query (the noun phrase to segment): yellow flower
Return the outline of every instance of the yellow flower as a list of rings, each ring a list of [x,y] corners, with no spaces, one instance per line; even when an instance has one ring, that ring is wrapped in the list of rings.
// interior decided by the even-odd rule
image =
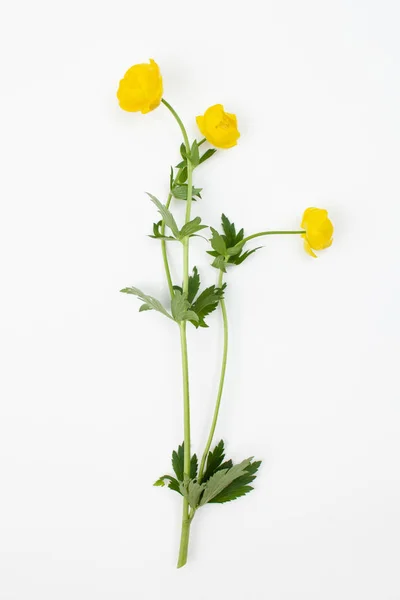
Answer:
[[[203,116],[197,116],[196,121],[201,133],[207,140],[211,144],[216,147],[226,149],[230,148],[236,145],[240,134],[237,128],[237,120],[236,115],[225,112],[222,104],[217,104],[208,108]]]
[[[139,64],[133,66],[125,73],[124,77],[120,82],[117,94],[120,107],[124,110],[130,112],[136,112],[140,111],[144,114],[153,110],[159,106],[162,98],[163,90],[163,82],[159,67],[152,58],[149,63]]]
[[[304,213],[301,225],[305,232],[302,236],[304,239],[304,247],[307,253],[316,258],[317,257],[313,250],[321,250],[330,247],[333,241],[332,237],[334,229],[332,223],[328,217],[328,213],[325,209],[313,208],[307,208]]]

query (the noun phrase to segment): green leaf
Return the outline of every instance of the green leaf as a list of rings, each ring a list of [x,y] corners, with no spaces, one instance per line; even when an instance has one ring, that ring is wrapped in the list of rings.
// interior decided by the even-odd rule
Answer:
[[[203,476],[202,481],[205,482],[214,474],[223,461],[225,456],[224,445],[224,441],[220,439],[220,441],[214,448],[214,450],[210,451],[207,457],[206,468]]]
[[[148,237],[155,239],[163,239],[169,241],[177,241],[175,237],[169,236],[168,236],[161,234],[160,228],[163,222],[162,220],[157,223],[153,223],[153,235],[149,235]]]
[[[194,454],[191,458],[190,478],[194,480],[197,476],[198,468],[198,459],[196,454]]]
[[[177,180],[179,182],[177,183],[183,184],[187,181],[188,177],[187,167],[185,166],[183,166],[182,171]],[[186,161],[184,161],[184,165],[186,165]]]
[[[178,480],[178,481],[183,482],[184,466],[184,444],[178,446],[178,451],[173,451],[172,456],[172,466]]]
[[[184,496],[188,498],[188,502],[191,507],[195,509],[198,507],[200,497],[205,487],[205,484],[200,484],[195,481],[190,480],[186,486],[185,482],[180,484],[180,493]]]
[[[183,200],[187,200],[188,190],[188,186],[187,184],[183,184],[181,185],[177,185],[172,188],[172,195],[177,199]],[[192,199],[195,199],[195,197],[201,198],[200,194],[202,190],[202,188],[198,188],[194,187],[192,189]]]
[[[177,478],[179,482],[183,482],[184,478],[184,442],[179,446],[177,451],[173,451],[172,456],[172,466]],[[195,479],[197,475],[198,461],[197,456],[195,453],[191,458],[190,474],[190,478]]]
[[[206,484],[205,490],[200,502],[201,506],[209,502],[230,485],[233,481],[246,473],[246,467],[248,467],[251,462],[252,458],[249,458],[236,465],[233,466],[229,469],[220,470],[213,474]]]
[[[217,256],[211,264],[211,266],[223,271],[225,274],[226,272],[226,267],[225,269],[226,262],[223,256],[217,255]]]
[[[190,155],[190,162],[192,163],[193,167],[195,167],[199,164],[200,158],[199,153],[199,149],[198,144],[196,140],[194,140],[191,148]]]
[[[240,264],[252,254],[262,247],[258,247],[251,250],[245,252],[241,255],[235,259],[235,264],[238,265]]]
[[[245,469],[245,473],[241,476],[237,478],[210,501],[212,503],[222,503],[231,501],[246,494],[254,489],[253,487],[249,485],[256,477],[256,473],[261,464],[261,461],[254,461]]]
[[[120,292],[134,295],[144,302],[144,304],[149,308],[143,308],[143,305],[139,310],[143,311],[144,310],[149,310],[153,309],[163,314],[169,318],[172,319],[171,315],[167,311],[161,303],[160,301],[153,297],[145,294],[139,289],[134,287],[130,287],[119,290]]]
[[[239,254],[242,250],[243,246],[243,242],[241,242],[232,247],[228,247],[226,252],[228,256],[233,256]]]
[[[209,149],[200,157],[199,164],[200,164],[206,161],[207,160],[216,153],[217,150],[215,149]]]
[[[224,232],[224,240],[228,248],[236,245],[237,242],[235,224],[230,222],[228,218],[222,213],[221,218],[222,227]]]
[[[152,201],[156,206],[162,217],[166,225],[172,231],[173,235],[177,238],[179,234],[179,230],[175,220],[172,214],[156,197],[149,193],[147,193]]]
[[[184,143],[181,143],[180,148],[180,152],[181,156],[185,162],[186,164],[187,156],[186,147]]]
[[[212,233],[212,237],[210,241],[211,243],[212,248],[220,255],[225,256],[226,252],[226,246],[225,241],[219,233],[212,227],[210,227]]]
[[[193,268],[193,274],[189,276],[188,287],[188,293],[187,298],[189,303],[192,304],[194,299],[196,296],[199,290],[200,284],[200,278],[197,267],[195,265]]]
[[[208,327],[204,320],[204,318],[215,310],[223,297],[226,284],[225,284],[220,288],[213,285],[205,289],[192,304],[191,308],[196,314],[198,318],[198,322],[192,323],[197,327]]]
[[[194,321],[198,321],[198,317],[190,308],[190,304],[185,295],[176,289],[174,295],[171,301],[171,309],[173,318],[176,322],[180,322],[186,320]]]
[[[179,481],[173,477],[172,477],[168,475],[163,475],[165,476],[160,477],[153,485],[157,487],[164,487],[165,485],[165,480],[169,481],[168,486],[171,489],[181,494],[181,492],[179,486]]]
[[[201,230],[208,228],[208,226],[206,225],[201,225],[201,218],[199,217],[195,217],[195,218],[184,225],[180,231],[179,238],[181,240],[187,236],[193,235],[195,233]]]
[[[184,160],[182,161],[176,165],[176,168],[181,169],[187,164],[186,160]]]
[[[143,312],[145,311],[152,310],[152,307],[150,305],[146,304],[142,304],[139,309],[139,312]]]

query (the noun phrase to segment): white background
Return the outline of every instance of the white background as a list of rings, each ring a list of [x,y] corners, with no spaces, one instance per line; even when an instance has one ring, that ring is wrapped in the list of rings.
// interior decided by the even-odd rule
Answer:
[[[399,282],[400,152],[399,4],[394,0],[288,0],[240,3],[211,1],[101,2],[4,1],[0,16],[1,94],[0,127],[1,177],[0,264],[1,331],[0,486],[0,600],[96,600],[214,598],[288,600],[399,600],[400,522]],[[117,291],[133,284],[167,301],[159,244],[146,236],[157,215],[144,190],[166,198],[169,165],[178,161],[179,130],[163,106],[146,116],[121,112],[114,93],[127,67],[153,57],[163,72],[166,98],[179,110],[192,138],[198,134],[194,117],[218,101],[238,116],[241,135],[238,147],[218,154],[196,172],[195,182],[205,190],[194,211],[216,227],[222,210],[249,234],[265,228],[297,228],[306,206],[326,206],[335,225],[335,243],[316,260],[304,254],[300,238],[266,238],[265,248],[228,275],[227,303],[231,330],[230,358],[217,438],[223,437],[234,461],[252,455],[264,460],[253,493],[231,504],[205,507],[193,523],[189,565],[175,570],[181,511],[178,495],[151,485],[157,477],[170,470],[170,453],[182,440],[181,378],[178,330],[173,323],[154,313],[138,314],[138,301]],[[192,390],[193,450],[201,451],[206,438],[217,384],[222,338],[219,313],[214,314],[208,330],[189,331]],[[196,239],[190,256],[207,284],[216,281],[202,239]],[[173,279],[180,281],[180,254],[174,253]],[[177,219],[182,217],[184,204],[176,202]]]

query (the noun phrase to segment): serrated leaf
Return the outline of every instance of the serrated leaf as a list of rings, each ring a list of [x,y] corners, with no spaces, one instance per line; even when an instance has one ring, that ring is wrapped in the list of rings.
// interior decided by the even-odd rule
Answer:
[[[262,247],[258,247],[251,250],[245,252],[241,255],[235,258],[235,264],[238,265],[242,263],[245,260],[252,254]]]
[[[226,252],[228,256],[234,256],[238,254],[242,251],[243,245],[243,243],[241,242],[232,247],[229,248],[228,247]]]
[[[211,266],[215,267],[217,269],[222,270],[225,274],[226,272],[226,262],[223,256],[219,255],[217,255],[213,262],[212,261]]]
[[[212,237],[210,241],[211,243],[212,248],[221,256],[225,256],[226,252],[226,245],[224,240],[220,234],[212,227],[210,227],[210,229],[212,233]]]
[[[215,310],[223,296],[226,285],[225,284],[220,288],[213,285],[205,289],[192,304],[191,308],[196,314],[198,318],[198,322],[192,323],[197,327],[208,327],[204,320],[204,318]]]
[[[190,156],[190,162],[192,163],[193,167],[195,167],[199,164],[200,158],[199,153],[199,149],[198,144],[196,140],[194,140],[191,147]]]
[[[169,481],[168,486],[171,489],[181,494],[181,493],[178,480],[168,475],[163,475],[165,476],[160,477],[153,485],[157,487],[164,487],[165,485],[165,480]]]
[[[201,218],[199,217],[195,217],[195,218],[184,225],[180,231],[179,238],[181,241],[184,237],[192,235],[201,230],[208,228],[208,226],[206,225],[201,225]]]
[[[206,161],[207,160],[216,153],[217,150],[215,149],[209,149],[200,157],[199,164],[200,164]]]
[[[223,461],[225,456],[224,441],[220,439],[220,441],[214,448],[214,450],[210,451],[207,457],[206,466],[203,477],[202,476],[202,481],[205,482],[214,474]]]
[[[228,248],[235,246],[237,242],[235,224],[230,222],[228,218],[223,214],[221,216],[221,222],[224,233],[224,240]]]
[[[187,200],[188,190],[188,185],[186,184],[182,184],[180,185],[175,185],[172,189],[171,191],[173,196],[177,199],[182,200]],[[200,198],[201,198],[200,192],[202,191],[202,188],[198,188],[194,187],[192,189],[192,198],[194,201],[196,196]]]
[[[175,237],[169,236],[167,236],[161,233],[160,228],[163,222],[162,220],[156,223],[153,223],[153,235],[149,235],[148,237],[155,239],[163,239],[169,241],[177,241]]]
[[[145,294],[139,289],[134,287],[127,287],[129,288],[124,288],[120,290],[120,292],[134,295],[144,302],[144,304],[149,306],[151,308],[143,309],[141,310],[148,310],[152,309],[157,311],[163,314],[169,318],[172,319],[171,315],[167,311],[161,303],[160,301],[153,297]]]
[[[152,201],[156,206],[162,217],[165,224],[172,232],[175,237],[178,237],[179,229],[174,218],[172,214],[167,207],[160,202],[156,197],[149,193],[147,193]]]
[[[198,319],[197,315],[190,308],[190,304],[185,295],[178,290],[176,290],[173,297],[171,301],[171,309],[172,315],[175,321],[178,322],[185,321],[183,320],[197,321]]]
[[[188,502],[190,506],[194,509],[198,508],[199,503],[199,499],[204,489],[205,484],[200,484],[195,481],[191,480],[187,484],[181,483],[179,487],[180,489],[180,493],[184,496],[188,498]]]
[[[194,480],[197,476],[198,466],[198,459],[196,454],[194,454],[191,458],[190,478]]]
[[[183,445],[179,445],[177,451],[173,451],[172,456],[172,466],[177,478],[179,482],[183,482],[184,478],[184,443],[181,444]],[[198,461],[196,453],[191,457],[190,474],[190,478],[195,479],[197,475]]]
[[[199,290],[200,284],[200,278],[197,267],[195,265],[193,268],[193,274],[189,276],[188,285],[188,293],[187,298],[190,304],[192,304]]]
[[[201,506],[209,502],[236,479],[246,473],[246,468],[251,462],[252,458],[249,458],[236,465],[233,466],[229,469],[225,469],[215,472],[210,478],[207,483],[202,497],[200,503]]]
[[[222,503],[231,501],[246,494],[254,489],[253,487],[249,485],[256,477],[256,473],[261,464],[261,461],[253,461],[246,469],[244,474],[236,479],[218,494],[209,502],[214,503]]]

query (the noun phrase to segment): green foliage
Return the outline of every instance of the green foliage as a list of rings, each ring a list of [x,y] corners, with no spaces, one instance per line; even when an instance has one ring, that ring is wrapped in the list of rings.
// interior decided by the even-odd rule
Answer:
[[[167,208],[167,207],[160,202],[156,197],[149,193],[148,194],[151,200],[156,206],[164,221],[166,226],[169,227],[175,238],[179,238],[179,230],[175,220],[171,212]]]
[[[197,267],[193,267],[193,274],[189,278],[187,299],[190,305],[190,310],[196,314],[197,319],[189,319],[196,328],[200,327],[207,328],[208,326],[204,319],[217,308],[220,301],[223,297],[226,287],[225,283],[220,289],[214,285],[207,287],[197,296],[200,286],[200,278]],[[174,286],[175,291],[182,293],[182,287],[178,286]]]
[[[206,468],[201,483],[197,481],[198,467],[198,460],[196,454],[191,457],[190,474],[190,479],[185,481],[184,474],[184,444],[180,445],[177,450],[172,452],[172,466],[176,477],[169,475],[162,475],[153,485],[160,487],[167,485],[171,489],[188,498],[189,505],[195,510],[208,503],[223,503],[231,501],[245,495],[254,488],[250,485],[255,479],[261,461],[253,461],[251,457],[234,466],[231,460],[224,461],[225,456],[224,443],[222,439],[209,454],[207,458]]]
[[[153,297],[145,294],[139,289],[134,287],[128,287],[120,290],[120,292],[135,295],[145,303],[140,307],[139,311],[155,310],[163,314],[169,318],[172,319],[171,315],[167,311],[161,303],[160,301]]]
[[[214,250],[214,251],[218,253],[218,255],[225,256],[226,254],[227,247],[224,239],[214,228],[210,227],[212,233],[212,237],[210,241],[211,245]]]
[[[193,321],[197,322],[199,318],[196,313],[192,310],[190,310],[190,303],[187,299],[185,295],[179,290],[175,289],[174,295],[171,301],[171,307],[172,315],[174,319],[178,323],[185,320]]]
[[[236,465],[233,466],[229,469],[223,469],[218,471],[212,475],[206,484],[204,492],[199,505],[203,505],[209,502],[214,498],[236,479],[241,476],[246,472],[245,469],[251,462],[251,458],[249,458]]]
[[[222,284],[224,285],[220,288],[213,285],[205,289],[192,304],[191,308],[196,314],[198,318],[198,321],[191,321],[197,329],[199,327],[207,328],[208,326],[204,320],[206,316],[213,312],[217,308],[220,301],[223,297],[226,284]]]
[[[230,222],[226,216],[222,213],[221,220],[223,233],[220,234],[210,227],[213,234],[210,241],[213,250],[206,252],[215,258],[211,265],[225,272],[225,265],[239,265],[258,249],[259,247],[243,253],[244,242],[243,244],[244,234],[243,228],[236,232],[235,224]]]
[[[191,305],[193,301],[197,294],[199,290],[200,286],[200,278],[197,267],[195,265],[193,268],[193,274],[189,276],[188,285],[188,294],[187,298]]]
[[[177,199],[186,201],[188,194],[188,185],[185,183],[182,184],[180,183],[172,187],[171,190],[172,195]],[[201,199],[201,194],[202,188],[192,187],[192,199],[196,202],[196,197]]]
[[[169,236],[167,236],[161,233],[160,228],[163,222],[162,220],[156,223],[153,223],[153,235],[148,236],[154,239],[163,239],[169,241],[177,241],[175,237]]]
[[[184,442],[182,445],[178,446],[177,451],[173,451],[172,456],[172,466],[175,474],[179,482],[184,482]],[[195,479],[197,475],[198,463],[198,459],[195,453],[191,458],[190,474],[190,478]]]
[[[245,495],[254,489],[253,487],[249,485],[256,477],[256,473],[261,464],[261,460],[252,462],[245,468],[245,472],[234,480],[210,501],[212,503],[224,503]]]
[[[201,218],[199,217],[195,217],[195,218],[184,225],[180,231],[179,235],[179,239],[182,240],[184,237],[193,235],[199,231],[205,229],[209,228],[208,227],[207,225],[201,225]]]
[[[179,481],[175,478],[171,476],[167,475],[163,475],[165,476],[160,477],[153,485],[157,487],[163,487],[166,485],[165,481],[170,482],[167,484],[169,488],[181,494],[179,485],[180,487]]]
[[[228,468],[232,467],[232,462],[231,460],[223,462],[225,457],[224,442],[222,439],[215,447],[213,451],[210,451],[207,458],[206,467],[202,478],[202,482],[207,482],[210,477],[216,472],[221,469]]]
[[[200,157],[199,164],[201,164],[207,160],[216,153],[217,150],[215,149],[209,149]]]

